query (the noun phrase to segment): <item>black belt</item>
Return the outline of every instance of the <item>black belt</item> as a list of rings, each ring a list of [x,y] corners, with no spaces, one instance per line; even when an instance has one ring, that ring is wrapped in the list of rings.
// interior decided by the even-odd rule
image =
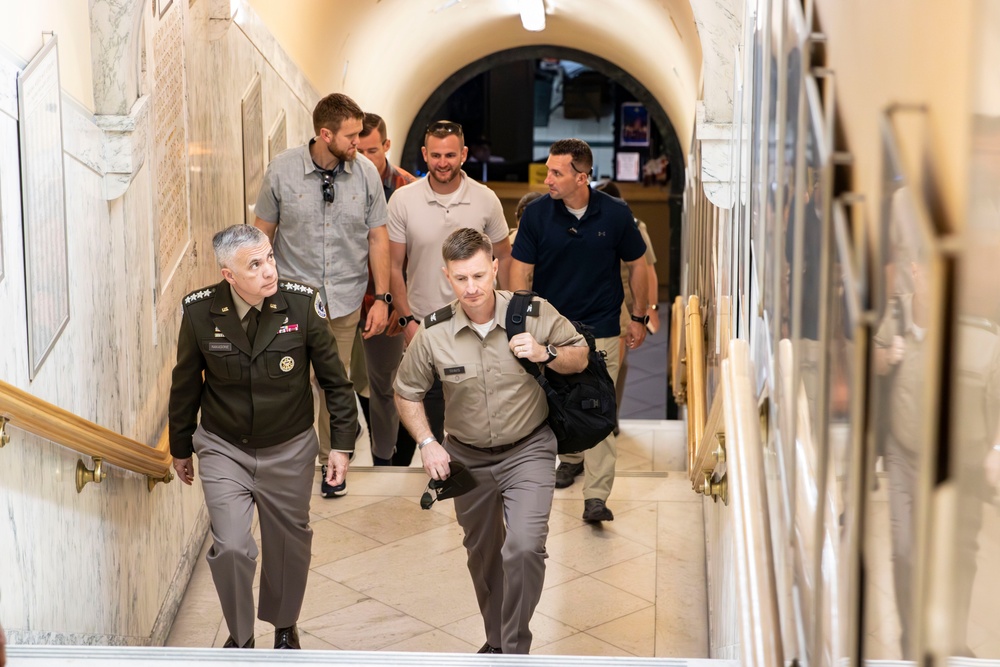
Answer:
[[[496,455],[509,451],[519,446],[529,439],[536,435],[537,432],[547,424],[543,421],[539,426],[526,436],[512,443],[493,447],[480,447],[463,442],[449,434],[448,438],[450,441],[472,450],[481,452],[485,452]]]

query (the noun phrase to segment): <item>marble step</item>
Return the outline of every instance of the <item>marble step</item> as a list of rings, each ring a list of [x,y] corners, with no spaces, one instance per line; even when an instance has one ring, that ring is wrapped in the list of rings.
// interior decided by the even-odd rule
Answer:
[[[8,662],[11,667],[85,667],[90,665],[104,667],[181,667],[241,667],[245,665],[300,665],[320,667],[338,666],[365,667],[482,667],[486,665],[535,665],[542,667],[739,667],[736,661],[704,659],[615,657],[601,656],[518,656],[433,653],[339,651],[288,651],[279,653],[263,650],[241,651],[218,649],[65,646],[8,646]]]

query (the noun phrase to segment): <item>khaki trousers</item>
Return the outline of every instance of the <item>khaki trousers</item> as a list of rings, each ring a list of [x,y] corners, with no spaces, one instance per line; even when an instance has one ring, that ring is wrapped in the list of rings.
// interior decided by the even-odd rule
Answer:
[[[337,344],[339,357],[345,369],[345,374],[350,378],[351,360],[356,332],[360,318],[360,305],[357,310],[345,316],[329,319],[328,324]],[[321,464],[326,464],[331,449],[330,416],[326,406],[325,394],[319,386],[314,374],[311,374],[314,402],[314,412],[317,416],[316,429],[318,436],[318,453]]]
[[[454,499],[457,519],[465,533],[464,542],[468,555],[468,565],[484,622],[487,642],[507,654],[528,654],[533,636],[528,625],[542,593],[547,554],[545,548],[555,480],[556,440],[550,428],[544,424],[510,450],[497,454],[460,444],[447,437],[444,446],[452,458],[466,465],[479,484],[475,489]]]
[[[316,435],[312,428],[282,444],[260,449],[249,449],[232,444],[205,430],[199,425],[193,437],[193,445],[198,457],[198,471],[210,517],[213,542],[207,557],[229,632],[238,645],[242,646],[253,636],[254,626],[253,584],[258,548],[252,534],[253,511],[256,506],[260,521],[262,568],[258,601],[258,617],[281,629],[297,623],[305,592],[311,558],[312,531],[309,525],[310,498],[315,467]]]
[[[402,334],[395,336],[381,334],[362,341],[364,361],[366,366],[369,391],[371,421],[369,428],[372,435],[373,455],[383,459],[391,459],[395,450],[399,433],[399,418],[395,406],[393,385],[398,367],[403,355],[405,338]]]
[[[560,455],[561,462],[585,464],[583,494],[584,499],[598,499],[606,501],[610,495],[614,481],[617,455],[615,435],[613,433],[594,447],[581,453]],[[595,339],[597,349],[605,351],[607,368],[613,382],[617,381],[620,364],[620,340],[618,336]]]

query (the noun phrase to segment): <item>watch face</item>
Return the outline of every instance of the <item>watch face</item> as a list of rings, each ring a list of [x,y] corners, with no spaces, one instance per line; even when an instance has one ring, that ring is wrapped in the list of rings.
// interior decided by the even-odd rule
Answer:
[[[398,318],[398,323],[400,327],[405,328],[408,322],[407,318],[405,316]]]

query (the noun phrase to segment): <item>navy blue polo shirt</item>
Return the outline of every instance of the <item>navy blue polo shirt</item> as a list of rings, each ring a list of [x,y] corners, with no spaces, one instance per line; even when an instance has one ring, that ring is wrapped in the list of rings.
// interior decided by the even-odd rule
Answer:
[[[568,211],[564,202],[546,195],[529,203],[521,219],[512,252],[513,259],[534,266],[533,290],[546,299],[566,318],[591,326],[595,338],[620,336],[619,318],[624,295],[621,278],[620,261],[635,261],[644,255],[646,247],[626,202],[591,189],[586,213],[579,220]]]

